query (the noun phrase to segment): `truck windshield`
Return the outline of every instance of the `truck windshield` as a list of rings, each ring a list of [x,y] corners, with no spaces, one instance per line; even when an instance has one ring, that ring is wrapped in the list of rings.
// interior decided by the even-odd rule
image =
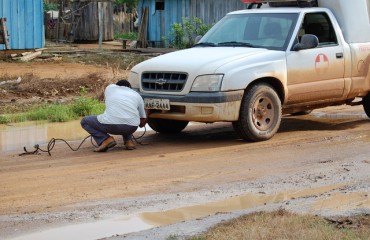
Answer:
[[[242,47],[248,47],[265,48],[273,50],[286,50],[288,44],[297,21],[298,14],[294,13],[252,13],[248,14],[235,14],[227,15],[212,28],[206,34],[196,46],[201,47],[206,47],[210,46],[215,47],[219,46]]]

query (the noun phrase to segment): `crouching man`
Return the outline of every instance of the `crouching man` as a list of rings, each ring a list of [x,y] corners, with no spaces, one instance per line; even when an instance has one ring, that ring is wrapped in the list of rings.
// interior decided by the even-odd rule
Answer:
[[[93,138],[98,145],[99,146],[93,150],[96,152],[104,152],[113,147],[117,144],[114,138],[108,134],[118,135],[122,135],[125,147],[128,150],[133,150],[135,147],[132,134],[136,131],[138,127],[144,127],[147,121],[147,117],[142,97],[135,91],[131,89],[131,84],[126,80],[120,80],[115,84],[111,84],[107,86],[104,93],[105,99],[105,110],[103,114],[84,117],[81,121],[81,125]]]

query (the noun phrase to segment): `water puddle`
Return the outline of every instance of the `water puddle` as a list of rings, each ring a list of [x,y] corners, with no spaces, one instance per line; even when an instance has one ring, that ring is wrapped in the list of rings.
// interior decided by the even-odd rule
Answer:
[[[61,123],[37,122],[27,122],[11,124],[10,125],[0,124],[0,151],[5,152],[14,151],[19,150],[17,151],[23,152],[23,147],[26,147],[30,151],[34,150],[34,145],[38,144],[41,146],[48,143],[52,138],[59,139],[63,139],[67,141],[81,140],[89,135],[85,130],[81,128],[80,121],[76,120],[77,121],[73,121]],[[137,132],[144,131],[144,128],[139,128]],[[147,131],[151,130],[149,126],[146,126]]]
[[[307,196],[318,195],[340,187],[340,185],[331,185],[313,189],[306,189],[293,192],[284,192],[273,195],[257,194],[250,193],[242,196],[233,197],[222,201],[174,209],[163,212],[152,212],[142,213],[141,216],[144,220],[156,226],[168,225],[183,221],[200,218],[215,214],[219,212],[232,212],[240,210],[252,208],[268,204],[277,203],[293,199]]]
[[[340,184],[302,190],[291,192],[284,192],[272,195],[250,193],[245,195],[234,197],[220,201],[197,205],[178,208],[165,211],[153,212],[146,212],[124,217],[119,217],[88,223],[70,225],[37,232],[15,238],[12,240],[17,240],[70,239],[88,240],[104,238],[119,235],[141,231],[153,228],[209,216],[214,215],[220,212],[231,212],[239,210],[247,209],[273,203],[277,203],[294,199],[320,195],[345,186],[344,184]],[[348,208],[370,208],[368,193],[355,193],[349,194],[335,193],[328,198],[318,201],[314,204],[314,208],[321,210],[326,208],[335,210],[344,205]]]
[[[117,218],[109,220],[104,220],[94,223],[75,224],[43,231],[41,232],[37,232],[15,238],[12,240],[47,240],[51,239],[56,240],[63,240],[70,239],[87,240],[100,239],[113,236],[126,234],[127,233],[136,232],[149,229],[153,227],[152,225],[146,223],[138,217],[134,216],[123,218]]]
[[[3,152],[19,150],[21,152],[23,152],[23,147],[25,147],[29,150],[34,150],[33,146],[36,144],[42,145],[47,143],[53,138],[59,138],[64,139],[68,141],[73,140],[82,139],[89,135],[85,130],[81,128],[79,121],[70,121],[72,122],[58,123],[30,122],[19,123],[8,125],[0,124],[0,150]]]
[[[366,193],[364,192],[361,193],[358,192],[354,193],[338,193],[332,194],[326,198],[318,201],[315,203],[314,208],[316,210],[327,209],[337,211],[343,211],[353,209],[370,209],[370,199],[369,192]]]

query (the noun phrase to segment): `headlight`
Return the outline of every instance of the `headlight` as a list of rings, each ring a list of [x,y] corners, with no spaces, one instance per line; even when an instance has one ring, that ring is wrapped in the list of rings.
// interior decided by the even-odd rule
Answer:
[[[191,91],[200,91],[211,92],[218,91],[220,90],[223,78],[224,75],[220,74],[216,74],[218,75],[206,75],[198,76],[195,80],[192,86]]]
[[[129,75],[128,80],[130,83],[132,88],[135,89],[139,89],[140,84],[139,83],[139,77],[138,73],[131,71],[130,71]]]

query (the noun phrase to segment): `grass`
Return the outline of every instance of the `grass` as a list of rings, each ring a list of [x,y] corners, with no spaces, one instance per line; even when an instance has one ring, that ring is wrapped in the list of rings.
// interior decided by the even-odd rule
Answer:
[[[263,212],[259,212],[247,215],[225,222],[219,224],[213,227],[206,232],[202,234],[188,238],[186,240],[244,240],[251,239],[255,240],[278,239],[294,240],[298,239],[303,240],[352,240],[356,239],[361,240],[370,240],[370,215],[352,217],[347,225],[337,224],[344,221],[339,221],[327,220],[316,216],[308,215],[300,215],[287,212],[286,210],[281,209],[272,213]],[[168,239],[174,240],[179,239],[172,234]]]
[[[103,112],[105,107],[103,103],[98,101],[98,100],[87,97],[77,97],[72,103],[68,104],[45,104],[37,106],[33,108],[28,111],[14,114],[8,114],[0,115],[0,124],[12,123],[28,121],[35,121],[46,120],[52,122],[65,122],[78,119],[83,116],[91,115],[95,115],[99,114]]]

